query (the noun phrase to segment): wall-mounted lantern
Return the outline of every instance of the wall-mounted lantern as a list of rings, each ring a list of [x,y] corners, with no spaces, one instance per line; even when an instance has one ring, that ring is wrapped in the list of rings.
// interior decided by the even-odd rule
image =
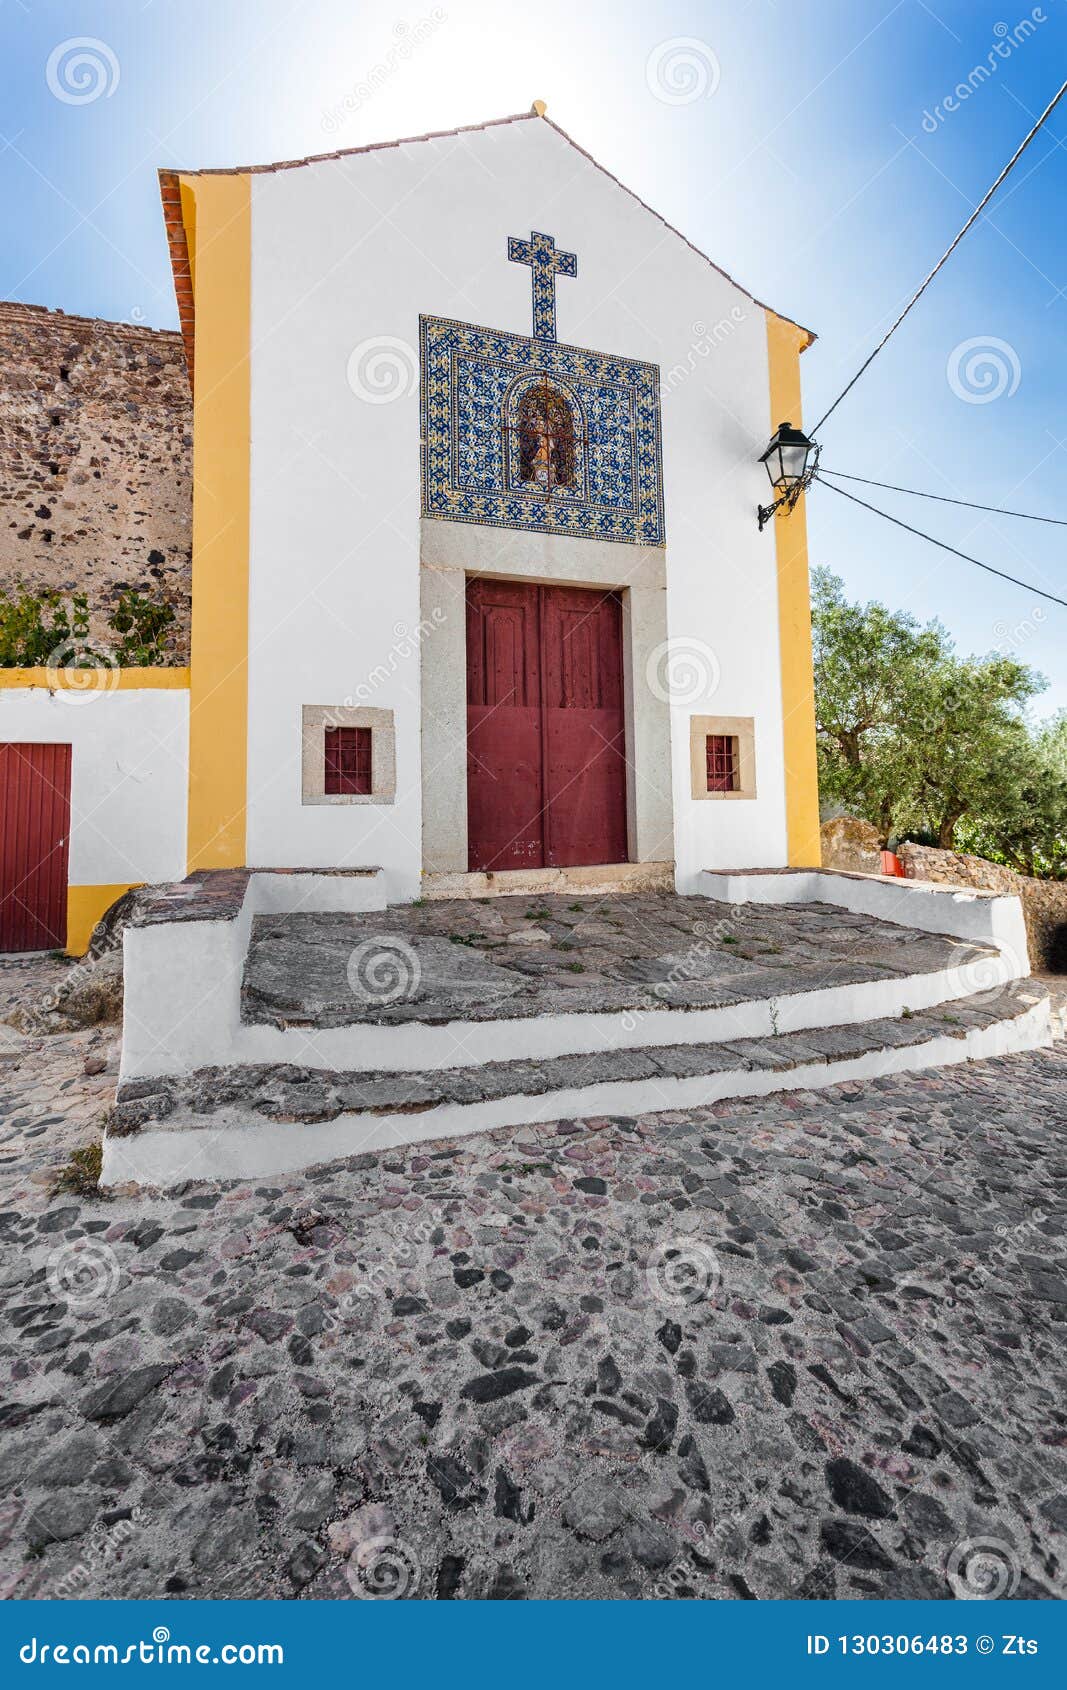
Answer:
[[[786,420],[779,426],[759,461],[765,464],[772,488],[779,495],[771,505],[758,507],[759,527],[760,531],[776,510],[783,506],[792,509],[802,493],[815,476],[820,448],[799,429]]]

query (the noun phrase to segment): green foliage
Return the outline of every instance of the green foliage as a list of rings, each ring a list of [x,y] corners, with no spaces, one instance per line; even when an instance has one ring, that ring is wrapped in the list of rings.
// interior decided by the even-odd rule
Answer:
[[[54,660],[56,667],[67,653],[73,654],[86,643],[89,626],[88,604],[85,595],[75,595],[67,602],[56,592],[30,593],[21,582],[17,582],[12,593],[0,589],[0,667],[43,667]]]
[[[1003,803],[989,806],[985,814],[963,819],[957,833],[957,847],[1011,867],[1025,874],[1052,877],[1067,877],[1067,713],[1062,714],[1031,735],[1024,755],[1019,759],[1014,782],[1005,790]]]
[[[946,655],[949,641],[936,623],[923,631],[909,616],[891,613],[880,605],[857,606],[846,602],[840,580],[819,569],[813,577],[813,639],[820,784],[820,796],[872,821],[885,839],[894,828],[894,801],[908,761],[908,745],[899,728],[908,715],[909,682],[933,671]]]
[[[98,1197],[102,1195],[99,1186],[102,1169],[102,1143],[97,1142],[72,1152],[69,1162],[54,1174],[50,1188],[50,1194],[68,1193],[83,1197]]]
[[[86,594],[75,594],[67,598],[55,591],[32,592],[20,581],[10,591],[0,589],[0,667],[94,668],[102,664],[124,667],[147,667],[165,665],[172,657],[171,639],[176,614],[169,603],[151,598],[131,588],[124,591],[106,620],[114,639],[98,645],[90,639],[90,610]]]
[[[1067,871],[1067,720],[1062,718],[1035,732],[1026,718],[1026,705],[1047,683],[1010,655],[959,658],[944,628],[937,621],[922,627],[911,617],[875,603],[864,606],[847,603],[840,580],[823,570],[813,578],[813,633],[820,797],[872,822],[884,842],[892,835],[926,839],[945,848],[969,848],[1032,873]]]
[[[154,600],[133,589],[128,589],[121,594],[118,604],[108,619],[108,627],[120,637],[113,649],[115,658],[121,666],[149,667],[165,663],[170,647],[171,632],[176,618],[173,607],[164,601]]]

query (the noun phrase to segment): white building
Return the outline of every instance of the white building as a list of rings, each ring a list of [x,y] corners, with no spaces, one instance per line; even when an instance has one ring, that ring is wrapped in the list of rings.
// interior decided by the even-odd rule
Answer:
[[[802,505],[760,534],[755,509],[768,490],[759,455],[780,421],[800,422],[799,355],[813,336],[754,299],[579,148],[536,107],[529,115],[444,134],[275,166],[161,175],[163,199],[194,396],[193,616],[188,698],[134,691],[135,676],[78,714],[72,754],[71,877],[82,893],[68,943],[83,943],[95,890],[101,910],[121,886],[201,868],[382,866],[394,901],[460,888],[627,882],[695,888],[700,870],[819,863],[807,562]],[[144,732],[165,732],[173,750],[134,789],[119,780],[109,797],[86,777],[103,743],[121,734],[134,697],[170,715]],[[6,713],[5,737],[46,740],[70,713],[38,687]],[[126,839],[122,870],[82,846],[87,826]]]

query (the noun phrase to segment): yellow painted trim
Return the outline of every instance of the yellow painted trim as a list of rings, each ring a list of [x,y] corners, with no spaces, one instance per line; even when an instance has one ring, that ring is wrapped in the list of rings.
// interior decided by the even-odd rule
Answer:
[[[67,899],[67,924],[66,951],[69,956],[84,955],[96,924],[116,900],[132,888],[130,884],[111,885],[69,885]]]
[[[792,512],[781,508],[773,519],[777,564],[780,661],[786,800],[788,865],[793,866],[821,866],[809,574],[804,498],[800,499]],[[801,427],[800,353],[809,342],[807,332],[767,310],[771,433],[785,420]]]
[[[190,670],[186,668],[141,667],[110,669],[105,666],[96,669],[0,668],[0,688],[18,688],[43,687],[53,691],[64,689],[95,690],[104,693],[115,690],[182,690],[190,686]]]
[[[223,175],[180,179],[182,210],[195,269],[194,428],[190,751],[187,861],[189,870],[240,866],[246,858],[248,589],[249,516],[251,184],[248,175]]]
[[[196,194],[188,178],[179,177],[179,196],[190,270],[190,281],[195,297],[196,281]]]

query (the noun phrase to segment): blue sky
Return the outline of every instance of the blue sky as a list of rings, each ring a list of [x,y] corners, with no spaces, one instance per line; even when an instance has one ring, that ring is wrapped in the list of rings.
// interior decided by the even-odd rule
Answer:
[[[807,422],[818,419],[970,211],[1053,93],[1067,63],[1067,2],[990,0],[732,0],[687,4],[490,0],[124,0],[0,0],[2,45],[0,295],[80,313],[173,327],[176,319],[155,174],[159,167],[264,162],[506,115],[542,98],[563,128],[759,297],[814,328],[821,338],[804,359]],[[1067,99],[992,205],[822,435],[826,466],[988,503],[1067,517],[1067,262]],[[1011,650],[1050,679],[1037,713],[1067,707],[1066,610],[988,577],[817,488],[808,502],[812,559],[839,572],[851,593],[943,620],[963,651]],[[988,562],[1067,598],[1066,531],[859,489],[860,494]],[[87,37],[107,91],[81,103],[76,68],[60,45]],[[371,97],[351,99],[371,79]]]

